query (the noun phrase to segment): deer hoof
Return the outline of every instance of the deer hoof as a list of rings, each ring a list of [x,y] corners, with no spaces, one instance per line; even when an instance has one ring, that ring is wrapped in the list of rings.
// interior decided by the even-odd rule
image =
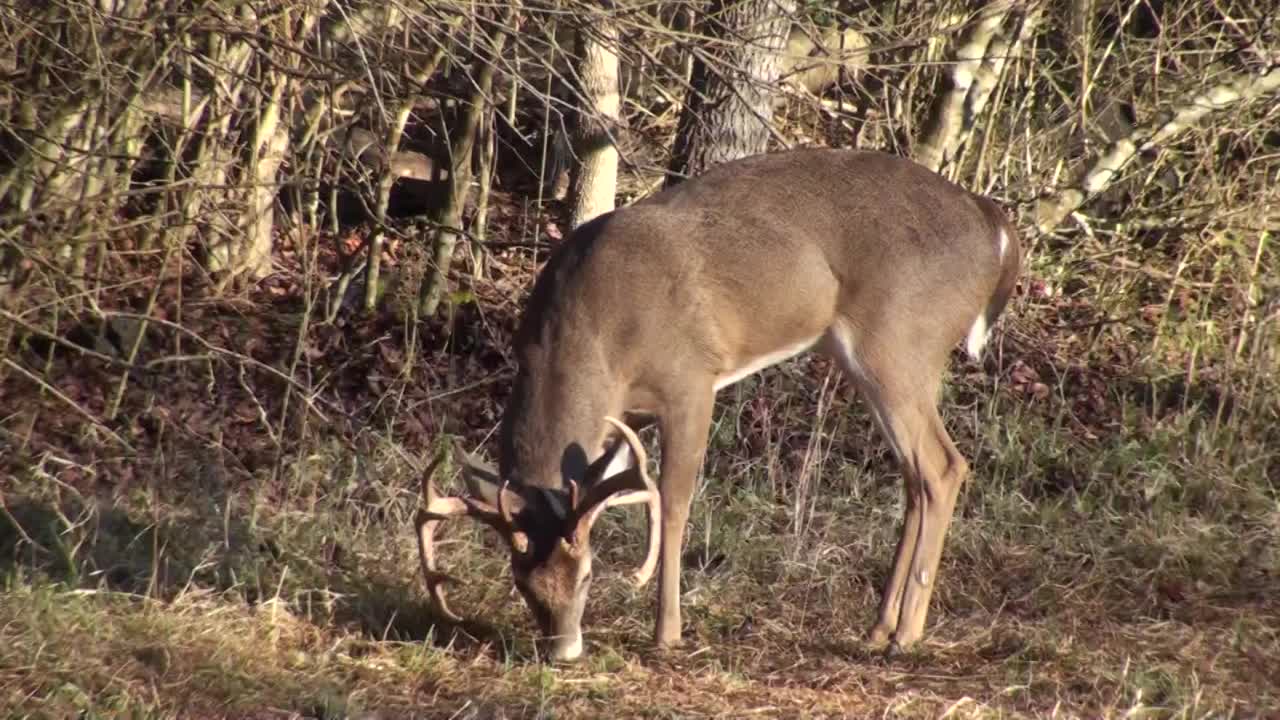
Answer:
[[[667,636],[659,635],[656,640],[656,646],[660,651],[679,648],[684,644],[684,638],[678,632],[671,636]]]
[[[629,581],[634,589],[640,589],[647,585],[653,574],[654,570],[643,568],[629,576]]]
[[[870,632],[869,641],[873,644],[882,644],[888,642],[894,630],[882,623],[877,623]]]

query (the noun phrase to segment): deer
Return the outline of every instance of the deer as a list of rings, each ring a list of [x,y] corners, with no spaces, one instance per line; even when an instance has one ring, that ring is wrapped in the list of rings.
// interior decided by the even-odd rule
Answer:
[[[1015,289],[1022,259],[1017,230],[995,201],[962,188],[910,159],[875,151],[809,147],[736,159],[576,227],[553,251],[535,280],[514,336],[515,378],[498,429],[497,468],[454,447],[467,491],[442,497],[426,472],[417,530],[423,572],[433,605],[449,617],[442,584],[451,579],[436,568],[434,528],[449,517],[467,516],[490,525],[507,543],[513,582],[531,612],[551,661],[571,661],[583,656],[582,615],[592,578],[591,527],[605,508],[643,502],[649,514],[647,556],[632,580],[642,586],[658,571],[655,641],[660,649],[681,645],[681,551],[698,474],[704,461],[716,393],[759,371],[809,351],[830,357],[862,399],[902,472],[905,500],[898,540],[868,641],[889,653],[909,648],[922,638],[946,535],[969,465],[944,427],[938,405],[944,370],[959,343],[976,362]],[[653,481],[637,431],[654,424],[658,432],[659,478]]]

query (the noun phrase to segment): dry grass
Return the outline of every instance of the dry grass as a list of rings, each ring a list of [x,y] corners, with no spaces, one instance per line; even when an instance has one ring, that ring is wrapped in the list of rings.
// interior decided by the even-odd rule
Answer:
[[[1173,457],[1164,436],[1106,438],[1086,445],[1010,400],[982,401],[950,423],[979,431],[965,441],[980,457],[950,537],[927,642],[905,657],[887,660],[861,642],[892,550],[898,484],[859,412],[838,393],[826,425],[805,424],[793,374],[798,364],[771,373],[723,401],[706,483],[696,501],[685,568],[686,648],[663,654],[650,647],[652,591],[634,592],[621,577],[641,552],[639,516],[615,512],[596,532],[607,574],[594,590],[587,614],[589,659],[569,668],[537,663],[526,617],[491,538],[465,524],[448,528],[446,561],[467,583],[455,591],[455,607],[482,621],[455,627],[435,622],[422,597],[410,531],[412,477],[389,445],[376,448],[362,472],[317,471],[348,467],[337,444],[320,445],[287,477],[288,497],[244,489],[157,487],[125,497],[93,499],[34,471],[6,490],[5,599],[0,608],[0,698],[15,716],[56,717],[871,717],[1255,717],[1280,710],[1280,557],[1275,550],[1280,514],[1263,477],[1245,467],[1225,476],[1211,458]],[[823,501],[806,510],[799,536],[787,498],[788,463],[801,463],[809,438],[797,438],[773,474],[744,446],[752,430],[731,430],[761,398],[770,398],[775,430],[792,434],[842,433],[816,477]],[[1087,485],[1055,485],[1045,477],[1068,458]],[[1232,502],[1204,505],[1185,489],[1203,482]],[[1178,488],[1159,480],[1167,472],[1185,480]]]
[[[564,229],[538,178],[547,122],[555,125],[546,67],[566,5],[532,8],[501,67],[519,90],[516,129],[499,138],[501,169],[489,216],[490,267],[474,277],[455,267],[446,318],[416,318],[417,287],[431,249],[411,222],[388,223],[378,311],[341,313],[334,278],[353,280],[369,227],[342,227],[324,212],[276,226],[272,276],[247,284],[210,276],[206,259],[220,213],[243,205],[243,156],[274,78],[294,84],[290,111],[348,81],[371,84],[347,101],[370,112],[365,129],[384,135],[396,107],[425,89],[411,73],[437,44],[464,70],[478,41],[472,22],[449,24],[484,4],[396,4],[407,16],[321,58],[319,32],[293,37],[309,12],[347,13],[361,4],[297,5],[260,28],[214,4],[125,18],[80,3],[16,3],[0,24],[32,68],[8,67],[0,86],[5,190],[0,215],[0,361],[0,715],[25,718],[1081,717],[1135,718],[1280,717],[1280,251],[1274,239],[1280,196],[1280,105],[1264,101],[1226,111],[1149,151],[1054,233],[1027,238],[1028,268],[982,367],[958,358],[942,401],[950,428],[975,469],[949,534],[925,643],[907,655],[887,660],[864,643],[901,517],[900,479],[865,414],[824,361],[803,359],[769,370],[722,393],[685,554],[685,648],[660,654],[650,644],[655,590],[634,591],[622,578],[642,553],[638,512],[614,511],[595,530],[603,568],[586,610],[588,658],[570,667],[542,665],[495,539],[463,523],[444,530],[443,561],[465,583],[453,591],[453,607],[474,619],[456,627],[433,616],[424,599],[410,523],[417,501],[412,466],[450,435],[489,441],[511,372],[510,334],[544,244]],[[1235,73],[1255,71],[1277,41],[1257,2],[1045,3],[1045,18],[1003,78],[955,172],[963,184],[996,196],[1029,229],[1037,198],[1064,188],[1117,137],[1100,128],[1108,107],[1145,125]],[[952,3],[876,4],[843,19],[875,31],[875,60],[835,104],[789,103],[780,131],[794,142],[882,148],[907,155],[936,89]],[[629,9],[624,58],[650,76],[629,98],[627,190],[655,188],[679,109],[654,95],[676,91],[682,33],[669,30],[670,5],[659,18]],[[146,75],[170,93],[222,88],[204,119],[186,130],[138,113],[133,81]],[[319,135],[294,144],[279,181],[352,181]],[[203,135],[228,154],[164,166],[165,155]],[[414,150],[431,148],[438,119],[423,106],[408,127]],[[222,35],[246,63],[243,74],[201,53]],[[1066,42],[1070,8],[1097,8],[1078,49]],[[248,82],[240,95],[214,80],[219,68]],[[426,89],[447,97],[443,72]]]

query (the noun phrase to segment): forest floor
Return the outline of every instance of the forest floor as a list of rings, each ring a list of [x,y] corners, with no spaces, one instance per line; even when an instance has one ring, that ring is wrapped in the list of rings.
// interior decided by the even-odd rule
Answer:
[[[283,245],[280,274],[235,298],[202,296],[196,280],[169,283],[151,303],[151,284],[121,291],[111,330],[123,336],[141,314],[151,319],[146,342],[129,370],[109,346],[78,340],[74,318],[58,327],[58,339],[21,327],[10,356],[31,374],[8,370],[0,381],[0,473],[0,705],[10,717],[256,718],[941,717],[1280,717],[1280,452],[1269,370],[1186,366],[1183,345],[1194,340],[1185,294],[1153,292],[1143,256],[1099,266],[1067,251],[1036,254],[982,365],[956,355],[941,403],[949,426],[973,468],[950,531],[924,642],[891,660],[865,642],[901,517],[901,477],[861,405],[828,363],[811,357],[788,362],[721,392],[702,484],[694,503],[683,580],[685,646],[660,653],[651,644],[655,588],[633,589],[624,578],[644,550],[640,511],[614,510],[597,525],[598,575],[586,611],[587,658],[575,665],[551,666],[538,661],[529,620],[494,538],[465,522],[442,531],[443,564],[460,580],[451,603],[468,621],[456,626],[433,616],[424,594],[412,531],[418,469],[449,433],[477,447],[495,428],[510,376],[509,338],[533,265],[514,251],[454,298],[447,319],[415,323],[390,292],[382,314],[323,322],[304,281],[306,254]],[[1095,287],[1141,311],[1131,315],[1099,300]],[[410,264],[404,247],[393,248],[388,267]],[[95,356],[71,349],[69,342],[99,348]]]

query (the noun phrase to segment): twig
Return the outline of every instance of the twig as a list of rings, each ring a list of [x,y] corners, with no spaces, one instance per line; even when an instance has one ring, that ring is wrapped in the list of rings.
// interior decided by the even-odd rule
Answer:
[[[238,360],[253,366],[279,378],[299,391],[309,409],[321,419],[327,421],[328,419],[316,405],[319,396],[293,378],[276,368],[248,356],[213,344],[195,332],[183,326],[168,320],[134,313],[103,310],[102,314],[106,317],[118,317],[139,320],[145,319],[149,322],[175,330],[193,339],[211,352]],[[330,403],[325,404],[337,412],[342,412]],[[149,367],[159,363],[153,360],[144,367]]]
[[[90,412],[75,401],[52,386],[43,379],[8,358],[4,358],[3,363],[39,385],[44,390],[61,400],[94,425],[102,430],[123,447],[131,453],[136,453],[135,448],[121,436],[104,424]]]
[[[1137,128],[1129,134],[1113,142],[1080,178],[1077,183],[1038,203],[1036,210],[1036,228],[1041,233],[1050,233],[1088,200],[1108,188],[1131,161],[1143,151],[1158,147],[1197,123],[1210,113],[1248,102],[1280,90],[1280,62],[1256,72],[1236,74],[1206,90],[1197,89],[1188,93],[1184,100],[1151,123]]]

